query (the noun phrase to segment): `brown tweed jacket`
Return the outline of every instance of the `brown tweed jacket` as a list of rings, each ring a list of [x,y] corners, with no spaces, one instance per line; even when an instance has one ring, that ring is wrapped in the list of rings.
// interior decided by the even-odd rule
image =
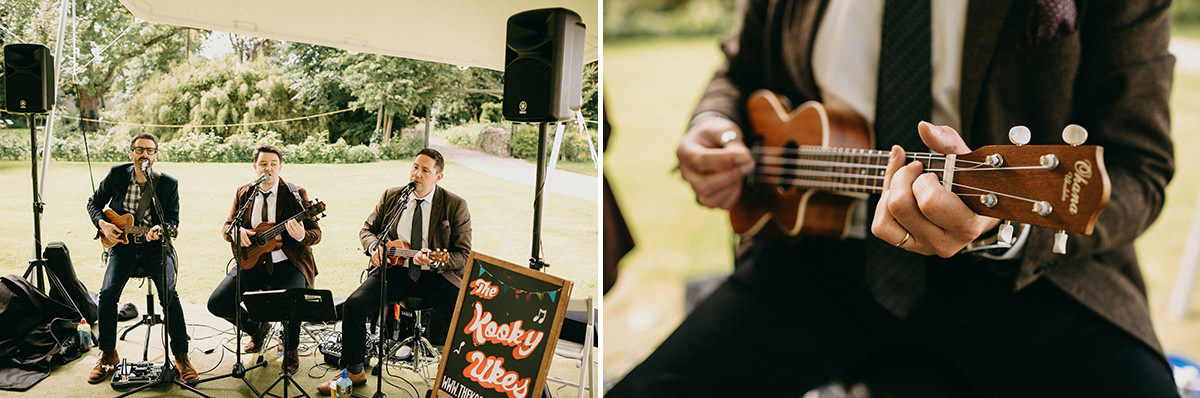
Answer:
[[[1008,144],[1007,131],[1012,125],[1026,125],[1034,132],[1033,144],[1061,144],[1060,131],[1071,122],[1086,127],[1090,134],[1088,144],[1102,145],[1112,184],[1111,198],[1090,236],[1070,234],[1067,256],[1051,253],[1054,231],[1037,228],[1030,236],[1014,278],[1013,289],[1021,289],[1039,278],[1046,278],[1075,299],[1162,353],[1151,324],[1143,280],[1132,243],[1155,219],[1163,207],[1165,188],[1173,173],[1173,149],[1169,134],[1169,98],[1175,57],[1168,53],[1169,27],[1168,0],[1113,1],[1077,0],[1077,29],[1052,40],[1037,40],[1032,0],[989,0],[969,2],[963,52],[960,105],[963,125],[955,127],[971,147],[993,144]],[[756,89],[767,88],[787,96],[795,103],[821,99],[810,64],[812,42],[826,2],[818,0],[750,0],[742,4],[740,31],[721,43],[727,59],[717,71],[694,113],[716,111],[743,125],[743,100]]]
[[[310,246],[317,244],[321,239],[321,230],[317,221],[311,220],[303,220],[302,224],[305,229],[305,237],[300,241],[296,241],[285,231],[279,235],[283,238],[282,249],[284,253],[301,272],[305,277],[309,287],[314,286],[315,278],[318,272]],[[280,177],[276,207],[276,220],[281,221],[303,211],[302,207],[286,184],[288,184]],[[246,184],[236,190],[233,206],[221,231],[226,241],[231,241],[230,237],[225,234],[238,210],[243,204],[245,200],[252,200],[254,196],[245,194],[251,184]],[[251,212],[247,211],[238,225],[252,230],[259,222],[250,222]],[[296,186],[303,202],[308,203],[307,191],[302,187]]]
[[[446,249],[449,253],[450,259],[448,263],[440,268],[440,274],[457,288],[461,285],[463,269],[471,252],[471,242],[472,232],[470,215],[466,201],[457,195],[437,185],[432,199],[427,240],[431,249]],[[397,186],[386,190],[372,212],[365,221],[360,233],[360,239],[365,252],[377,241],[375,237],[385,226],[387,215],[394,211],[403,186]],[[394,229],[388,231],[389,240],[399,239]]]

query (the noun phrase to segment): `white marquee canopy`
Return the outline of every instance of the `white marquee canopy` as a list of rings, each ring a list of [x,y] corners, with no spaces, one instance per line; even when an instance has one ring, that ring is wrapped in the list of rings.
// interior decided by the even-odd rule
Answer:
[[[598,59],[599,0],[354,0],[326,1],[300,0],[120,0],[136,17],[151,22],[207,29],[257,37],[322,45],[360,52],[365,52],[498,70],[504,70],[506,24],[509,16],[523,11],[545,8],[566,8],[579,14],[586,27],[585,63]]]

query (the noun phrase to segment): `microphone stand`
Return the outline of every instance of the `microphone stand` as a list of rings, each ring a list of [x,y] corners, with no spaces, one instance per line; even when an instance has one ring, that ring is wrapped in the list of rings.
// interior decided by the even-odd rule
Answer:
[[[253,202],[252,198],[262,181],[256,181],[247,190],[243,199],[243,204],[235,214],[226,234],[232,237],[232,244],[235,255],[235,326],[235,364],[230,373],[197,380],[194,384],[198,384],[230,377],[241,379],[256,396],[261,396],[259,392],[244,376],[247,371],[267,365],[264,358],[262,346],[260,348],[259,355],[255,364],[247,368],[243,364],[241,358],[242,351],[241,338],[241,310],[242,292],[241,287],[242,267],[236,262],[245,256],[244,250],[240,243],[242,235],[242,230],[239,226],[248,209]]]
[[[145,168],[142,172],[147,180],[148,192],[142,193],[151,195],[150,204],[158,218],[160,230],[160,276],[164,286],[160,286],[164,296],[174,288],[174,281],[168,282],[167,271],[169,254],[174,252],[172,241],[161,206],[157,197],[156,183],[149,169]],[[121,398],[160,384],[173,383],[184,389],[188,390],[206,398],[214,398],[175,378],[173,364],[169,357],[166,353],[171,352],[167,343],[170,329],[169,307],[171,306],[171,299],[179,301],[177,293],[175,297],[167,297],[163,302],[163,327],[162,331],[164,344],[164,364],[158,380],[145,384],[116,397]]]
[[[382,378],[386,375],[384,370],[386,350],[383,333],[385,319],[384,314],[387,301],[387,271],[389,267],[387,253],[385,252],[379,265],[380,279],[380,295],[377,326],[379,333],[377,340],[377,353],[378,361],[377,388],[372,398],[387,398],[382,389]],[[395,229],[401,215],[407,206],[407,201],[416,187],[411,183],[412,189],[405,188],[401,193],[396,211],[391,214],[385,224],[385,228],[375,235],[377,239],[368,252],[386,247],[387,239],[387,232]],[[364,398],[366,397],[353,393],[351,397]]]

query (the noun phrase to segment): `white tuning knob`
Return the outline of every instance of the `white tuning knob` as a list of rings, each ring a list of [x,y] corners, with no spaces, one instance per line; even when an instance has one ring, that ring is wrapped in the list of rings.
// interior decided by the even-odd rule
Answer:
[[[1000,225],[999,230],[998,242],[997,243],[1005,246],[1010,247],[1013,242],[1014,238],[1014,228],[1011,223],[1011,222],[1007,221]]]
[[[1010,128],[1009,135],[1010,141],[1014,144],[1019,146],[1024,145],[1029,143],[1031,139],[1031,132],[1028,127],[1021,125]]]
[[[1069,124],[1063,130],[1062,135],[1064,142],[1072,146],[1082,145],[1087,140],[1088,136],[1087,130],[1081,126],[1076,124]]]
[[[1055,235],[1053,248],[1053,252],[1059,254],[1066,254],[1066,247],[1068,236],[1065,231],[1059,230]]]

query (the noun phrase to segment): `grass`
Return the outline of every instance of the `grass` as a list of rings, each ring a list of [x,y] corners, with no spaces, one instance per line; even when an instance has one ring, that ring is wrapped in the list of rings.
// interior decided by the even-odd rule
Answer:
[[[604,324],[622,326],[605,328],[604,373],[607,380],[620,377],[643,358],[676,327],[683,317],[684,283],[700,277],[732,271],[731,233],[725,213],[697,206],[690,189],[677,174],[671,171],[675,164],[674,150],[705,83],[720,60],[716,38],[702,38],[611,43],[605,46],[606,111],[614,130],[605,159],[605,172],[628,220],[638,247],[623,260],[617,285],[604,297]],[[1200,128],[1200,75],[1177,74],[1172,101],[1177,173],[1168,190],[1166,206],[1158,221],[1136,242],[1146,281],[1152,314],[1161,342],[1167,351],[1200,359],[1200,292],[1190,296],[1190,314],[1181,321],[1167,320],[1163,311],[1173,285],[1200,185],[1200,160],[1189,152],[1200,145],[1200,139],[1194,132]]]
[[[326,217],[320,221],[324,238],[313,248],[319,271],[314,287],[333,290],[335,296],[346,296],[357,287],[366,262],[358,238],[358,230],[386,187],[404,183],[410,161],[392,161],[364,164],[340,165],[284,165],[282,178],[306,188],[311,198],[319,198],[327,204]],[[177,288],[184,302],[205,303],[212,290],[229,269],[230,247],[220,236],[221,225],[231,211],[234,189],[255,177],[249,164],[160,163],[156,168],[180,179],[181,214],[180,235],[176,240],[181,278]],[[466,198],[472,213],[473,249],[518,264],[527,264],[530,255],[533,193],[528,185],[495,183],[496,178],[448,161],[442,186]],[[81,281],[90,289],[98,292],[105,268],[100,264],[101,246],[92,239],[95,230],[88,220],[85,205],[93,190],[91,180],[100,181],[113,163],[95,163],[89,172],[86,163],[52,162],[43,196],[46,206],[41,225],[43,242],[65,241]],[[547,272],[575,282],[576,294],[597,294],[596,281],[598,258],[597,203],[551,193],[546,201],[542,234],[544,259],[554,265]],[[0,185],[3,189],[0,213],[10,217],[5,229],[0,229],[0,274],[23,274],[31,257],[33,236],[29,162],[0,161]],[[127,288],[122,301],[138,301],[137,286]]]

